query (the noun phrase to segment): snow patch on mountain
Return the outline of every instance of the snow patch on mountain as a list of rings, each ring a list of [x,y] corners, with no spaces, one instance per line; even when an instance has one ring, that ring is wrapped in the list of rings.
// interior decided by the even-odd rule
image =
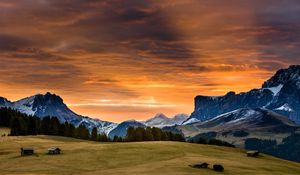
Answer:
[[[294,110],[291,108],[290,107],[288,104],[284,104],[284,105],[275,109],[276,110],[286,111],[291,112]]]
[[[273,92],[274,97],[275,96],[279,93],[283,86],[284,85],[280,84],[277,86],[269,88],[266,88],[264,89],[268,89]]]
[[[182,125],[185,125],[195,123],[201,121],[195,118],[189,118],[189,119],[183,122]]]
[[[36,96],[30,96],[32,97],[28,97],[17,101],[12,103],[12,105],[10,107],[14,109],[20,111],[18,112],[24,113],[28,115],[34,116],[36,112],[36,109],[33,109],[33,104]]]
[[[230,118],[230,121],[225,123],[237,123],[244,120],[250,119],[254,120],[253,119],[257,118],[257,115],[258,117],[260,113],[258,111],[251,109],[246,108],[242,108],[226,113],[222,114],[204,122],[202,123],[208,123],[212,121],[226,118]]]

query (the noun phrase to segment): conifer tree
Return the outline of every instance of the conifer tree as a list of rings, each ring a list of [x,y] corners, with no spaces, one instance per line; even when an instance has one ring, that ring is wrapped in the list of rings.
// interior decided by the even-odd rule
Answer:
[[[91,135],[91,140],[96,141],[97,141],[98,136],[98,132],[96,127],[93,127]]]

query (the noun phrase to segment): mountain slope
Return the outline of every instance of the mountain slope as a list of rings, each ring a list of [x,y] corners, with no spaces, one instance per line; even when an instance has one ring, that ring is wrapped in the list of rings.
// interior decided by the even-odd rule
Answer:
[[[295,123],[284,116],[276,113],[269,110],[257,108],[258,109],[242,108],[228,113],[226,113],[218,116],[212,119],[203,122],[199,122],[191,124],[190,125],[199,129],[209,130],[217,132],[222,131],[222,132],[227,131],[240,130],[268,132],[276,134],[277,133],[283,133],[287,132],[289,133],[295,131],[300,126]]]
[[[143,123],[133,120],[127,120],[129,121],[125,121],[119,124],[113,129],[109,132],[108,136],[111,138],[114,138],[112,137],[116,136],[120,137],[125,138],[126,134],[127,134],[127,130],[130,126],[133,127],[146,127]]]
[[[0,108],[3,107],[10,107],[11,106],[11,102],[6,99],[7,98],[0,97]]]
[[[181,125],[186,119],[187,121],[188,115],[186,114],[178,114],[171,118],[169,118],[163,114],[159,113],[154,116],[154,117],[143,122],[146,126],[162,128],[168,126]]]
[[[47,92],[45,95],[39,94],[19,100],[15,102],[11,102],[4,98],[0,98],[0,107],[9,107],[13,109],[17,110],[28,115],[36,116],[42,118],[46,116],[54,116],[58,118],[60,122],[68,122],[76,126],[83,124],[90,130],[94,127],[97,127],[98,132],[107,133],[117,125],[114,123],[100,120],[82,116],[75,113],[67,107],[64,103],[62,98],[54,94]]]
[[[254,89],[248,92],[241,93],[237,94],[234,92],[228,92],[226,95],[217,97],[205,96],[200,95],[195,97],[195,108],[193,113],[191,114],[190,119],[196,119],[200,121],[205,121],[215,117],[221,114],[235,110],[241,108],[249,107],[250,108],[266,108],[277,112],[288,117],[297,123],[300,123],[300,65],[293,65],[286,69],[282,69],[278,71],[275,75],[265,82],[260,89]]]
[[[180,126],[177,126],[176,129],[180,130],[190,140],[198,140],[199,138],[212,139],[216,138],[217,139],[226,141],[239,147],[244,148],[246,139],[251,138],[261,139],[266,140],[274,140],[278,142],[276,143],[281,143],[283,139],[300,131],[300,126],[288,118],[270,110],[258,108],[257,109],[245,108],[241,108],[234,111],[229,112],[218,116],[212,119],[202,122],[198,122]]]

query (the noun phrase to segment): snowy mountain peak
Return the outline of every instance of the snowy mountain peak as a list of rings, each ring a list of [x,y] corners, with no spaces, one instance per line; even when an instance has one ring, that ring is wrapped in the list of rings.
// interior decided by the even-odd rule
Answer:
[[[58,118],[60,122],[68,122],[76,126],[83,124],[90,130],[94,127],[98,128],[98,132],[107,133],[111,131],[117,124],[110,122],[102,121],[98,119],[94,119],[87,117],[82,116],[77,114],[68,108],[66,104],[64,103],[62,98],[58,95],[48,92],[44,94],[38,94],[13,102],[11,102],[4,98],[0,98],[0,107],[9,107],[13,109],[17,110],[28,115],[35,116],[41,118],[48,116],[54,117]]]
[[[190,116],[188,114],[180,113],[182,114],[177,114],[172,118],[175,120],[185,120]]]
[[[161,128],[167,126],[181,125],[183,122],[187,120],[188,116],[187,114],[178,114],[174,116],[171,118],[169,118],[163,114],[159,113],[160,114],[156,114],[154,117],[147,120],[143,122],[146,126],[154,127],[158,127]]]
[[[276,87],[280,85],[281,84],[285,84],[290,81],[299,81],[300,79],[300,65],[292,65],[285,69],[281,69],[276,72],[274,76],[273,76],[262,85],[263,88],[267,88]]]
[[[4,107],[9,105],[11,102],[5,98],[4,97],[0,97],[0,107]]]
[[[162,113],[158,113],[152,118],[155,119],[168,119],[168,117]]]

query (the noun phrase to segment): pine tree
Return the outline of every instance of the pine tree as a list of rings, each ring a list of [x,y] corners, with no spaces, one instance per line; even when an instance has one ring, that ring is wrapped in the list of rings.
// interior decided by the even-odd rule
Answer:
[[[83,139],[89,140],[87,139],[91,138],[89,136],[89,132],[87,128],[86,128],[84,124],[80,124],[78,128],[76,128],[76,138]]]
[[[152,134],[155,141],[161,141],[161,133],[162,133],[160,129],[155,127],[153,127],[152,130]]]
[[[153,138],[152,131],[150,127],[147,127],[145,131],[145,134],[144,139],[147,141],[153,141],[154,139]]]
[[[10,125],[11,131],[10,135],[15,136],[21,135],[21,125],[18,117],[13,117]]]
[[[145,132],[144,128],[140,127],[137,127],[135,130],[135,141],[144,141],[144,130]]]
[[[31,135],[37,135],[38,131],[37,133],[37,122],[35,121],[37,121],[35,117],[29,117],[28,120],[28,134]]]
[[[128,127],[127,131],[126,140],[130,142],[135,141],[136,141],[136,137],[135,128],[131,126],[129,127]]]
[[[91,135],[91,140],[96,141],[97,141],[98,133],[97,128],[95,127],[93,127]]]

